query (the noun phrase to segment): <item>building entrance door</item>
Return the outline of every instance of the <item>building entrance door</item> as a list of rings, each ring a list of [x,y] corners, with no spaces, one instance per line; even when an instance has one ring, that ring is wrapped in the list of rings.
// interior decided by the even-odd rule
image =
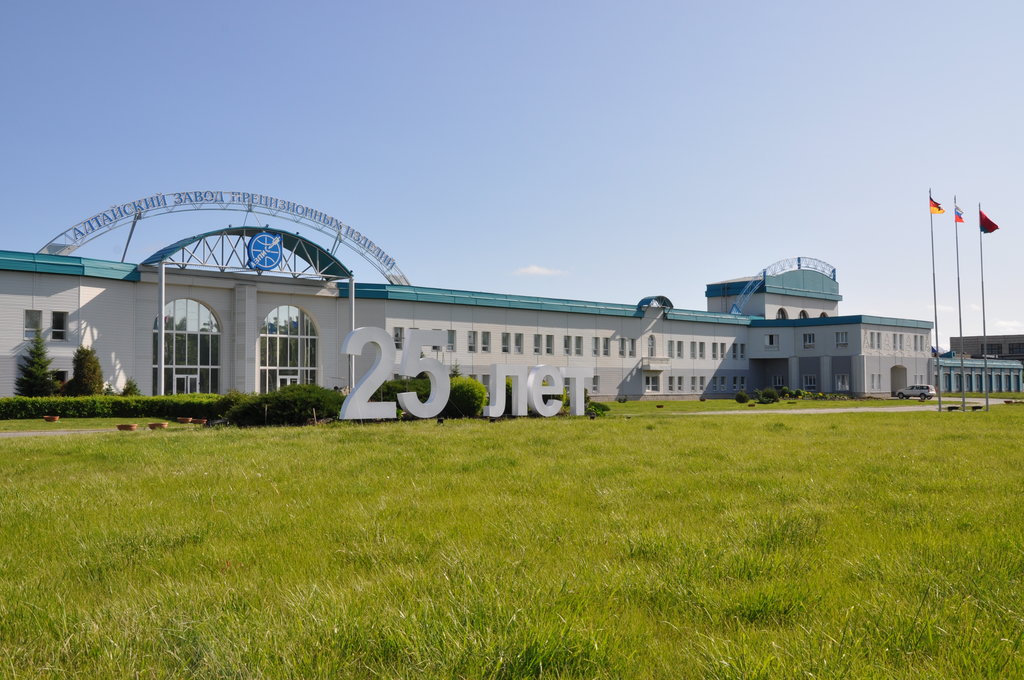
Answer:
[[[175,374],[173,383],[174,385],[174,394],[186,394],[198,392],[198,376],[194,375],[179,375]]]

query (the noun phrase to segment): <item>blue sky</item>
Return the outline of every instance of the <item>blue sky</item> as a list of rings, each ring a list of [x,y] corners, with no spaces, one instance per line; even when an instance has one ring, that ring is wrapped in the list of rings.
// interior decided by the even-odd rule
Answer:
[[[844,312],[933,320],[927,189],[950,210],[935,220],[940,339],[956,333],[956,268],[952,211],[954,192],[969,218],[960,240],[965,334],[981,333],[977,203],[1003,228],[984,239],[988,333],[1024,332],[1017,273],[1024,246],[1024,222],[1019,215],[1022,145],[1023,5],[1018,3],[874,2],[561,2],[197,3],[21,3],[7,7],[0,31],[3,150],[0,183],[6,213],[2,249],[34,251],[65,229],[109,206],[161,192],[213,189],[260,192],[310,205],[354,226],[387,249],[413,284],[631,303],[647,295],[667,295],[678,307],[703,309],[705,283],[753,274],[781,258],[810,255],[837,266]],[[238,213],[161,216],[141,221],[127,259],[137,261],[178,237],[241,222]],[[119,260],[127,228],[88,243],[77,255]],[[381,280],[369,264],[342,250],[360,280]]]

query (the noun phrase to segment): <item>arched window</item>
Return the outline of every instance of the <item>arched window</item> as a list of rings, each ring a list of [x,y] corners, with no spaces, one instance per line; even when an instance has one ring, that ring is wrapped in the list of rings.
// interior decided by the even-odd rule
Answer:
[[[656,338],[652,333],[648,338],[648,356],[653,357],[657,356],[657,343]]]
[[[264,320],[260,330],[259,346],[260,376],[260,392],[269,392],[290,384],[317,384],[317,330],[310,316],[296,306],[281,306],[271,311]]]
[[[805,319],[809,318],[809,313],[805,310],[801,310],[799,314],[799,318],[801,319]]]
[[[208,393],[219,393],[219,352],[220,330],[218,320],[210,309],[200,302],[190,299],[178,299],[167,303],[164,310],[165,327],[164,342],[164,394],[175,394],[199,392]],[[154,323],[152,352],[153,360],[153,388],[155,394],[157,384],[159,333],[159,318]]]
[[[819,315],[820,318],[827,318],[828,316],[826,312],[821,312]]]
[[[776,315],[776,319],[788,319],[788,315],[785,309],[783,308],[779,308]]]

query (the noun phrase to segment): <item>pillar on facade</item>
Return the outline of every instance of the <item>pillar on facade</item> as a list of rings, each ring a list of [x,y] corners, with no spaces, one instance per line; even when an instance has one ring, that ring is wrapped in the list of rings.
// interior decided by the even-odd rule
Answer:
[[[797,389],[801,388],[800,373],[799,369],[800,363],[799,357],[788,357],[788,386],[793,389]]]
[[[259,340],[259,319],[257,319],[257,285],[240,283],[235,286],[233,327],[233,388],[243,392],[255,392],[257,388],[258,365],[257,360],[257,348]]]

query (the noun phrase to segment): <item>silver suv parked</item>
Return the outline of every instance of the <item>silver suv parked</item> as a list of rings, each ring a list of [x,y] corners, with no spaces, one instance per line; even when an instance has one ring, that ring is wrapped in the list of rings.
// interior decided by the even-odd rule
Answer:
[[[936,396],[936,391],[932,385],[913,385],[902,388],[895,395],[900,399],[918,398],[923,401]]]

